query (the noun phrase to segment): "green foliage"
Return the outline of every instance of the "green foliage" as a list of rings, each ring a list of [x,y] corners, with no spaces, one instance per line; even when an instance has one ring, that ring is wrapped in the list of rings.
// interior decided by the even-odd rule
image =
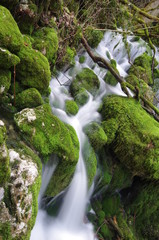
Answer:
[[[95,151],[100,149],[105,145],[107,141],[107,137],[104,131],[100,125],[98,123],[94,122],[92,123],[91,123],[84,128],[84,130],[89,139],[90,143],[94,149]]]
[[[93,29],[92,27],[88,27],[85,31],[85,36],[87,40],[89,45],[93,48],[96,48],[101,41],[104,35],[104,33],[102,31]]]
[[[41,155],[44,159],[46,161],[51,154],[55,152],[58,156],[67,161],[73,162],[73,161],[77,162],[78,158],[78,154],[79,148],[78,140],[75,132],[73,128],[71,127],[68,128],[66,124],[62,123],[57,117],[53,115],[50,106],[46,104],[33,109],[25,109],[19,113],[15,114],[15,121],[17,126],[23,134],[24,137],[27,142],[32,144],[32,145]]]
[[[43,104],[43,101],[41,96],[38,90],[34,88],[30,88],[28,89],[23,91],[16,96],[16,107],[19,109],[27,108],[36,107]]]
[[[20,81],[23,86],[35,88],[39,90],[42,93],[46,92],[49,86],[49,84],[51,77],[50,69],[48,61],[39,51],[33,49],[28,46],[23,46],[18,54],[18,56],[20,59],[20,63],[17,65],[16,72],[17,79]]]
[[[47,58],[49,62],[54,62],[56,58],[58,47],[58,38],[56,30],[52,28],[46,27],[45,27],[36,31],[32,37],[34,38],[34,40],[33,47],[41,52]]]
[[[19,30],[17,25],[9,11],[5,8],[1,6],[0,7],[0,46],[6,48],[10,50],[8,51],[14,52],[18,52],[23,44],[23,38]]]
[[[75,101],[71,100],[66,100],[65,105],[66,103],[66,112],[67,114],[76,115],[78,111],[79,107],[78,109],[78,106]]]
[[[11,81],[11,72],[8,70],[1,70],[0,68],[0,97],[6,94],[8,91],[10,87]]]
[[[115,119],[118,126],[116,133],[114,135],[114,139],[112,142],[111,147],[113,151],[120,161],[134,174],[147,178],[155,179],[159,179],[159,137],[159,124],[148,114],[144,111],[140,105],[140,103],[131,98],[120,97],[116,96],[110,96],[105,98],[103,102],[102,113],[103,118],[106,122],[105,123],[111,119]]]
[[[70,88],[71,94],[75,97],[79,92],[83,91],[83,88],[90,92],[91,94],[95,95],[97,92],[100,84],[99,80],[97,76],[91,69],[87,68],[83,68],[81,72],[76,75],[76,77],[71,84]]]

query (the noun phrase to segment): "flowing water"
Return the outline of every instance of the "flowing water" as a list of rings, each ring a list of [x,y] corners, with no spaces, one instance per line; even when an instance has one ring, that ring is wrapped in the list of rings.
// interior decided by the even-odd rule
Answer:
[[[84,161],[82,153],[83,146],[85,142],[86,137],[83,131],[84,126],[93,121],[100,121],[100,117],[98,110],[103,96],[111,93],[120,95],[124,95],[118,83],[114,88],[103,81],[103,79],[107,71],[98,67],[90,58],[87,53],[81,52],[76,58],[76,65],[71,69],[64,73],[60,73],[58,79],[53,78],[50,84],[51,89],[50,102],[52,108],[53,114],[57,115],[61,120],[73,126],[76,131],[79,140],[80,146],[79,159],[74,176],[67,192],[64,198],[64,200],[58,215],[56,218],[50,217],[40,206],[35,226],[31,234],[31,240],[95,240],[96,238],[91,224],[85,221],[86,207],[91,194],[88,190],[87,181],[87,175]],[[130,62],[147,50],[151,55],[151,51],[145,42],[141,40],[137,42],[134,37],[128,37],[127,39],[129,46],[130,53],[129,58],[122,39],[122,35],[118,34],[114,34],[111,32],[107,32],[95,52],[108,60],[112,59],[116,60],[119,73],[124,77],[127,75],[126,71],[130,68]],[[65,109],[65,101],[68,99],[72,99],[69,93],[69,89],[67,86],[68,80],[71,81],[78,72],[85,67],[91,68],[97,75],[100,81],[100,88],[97,95],[94,97],[89,93],[89,100],[85,105],[81,107],[76,115],[71,117],[66,114]],[[53,165],[48,164],[43,172],[43,176],[42,185],[39,197],[39,202],[40,202],[52,174],[57,164],[57,160],[53,160]],[[86,59],[85,63],[81,64],[79,62],[79,58],[80,54],[84,55]]]

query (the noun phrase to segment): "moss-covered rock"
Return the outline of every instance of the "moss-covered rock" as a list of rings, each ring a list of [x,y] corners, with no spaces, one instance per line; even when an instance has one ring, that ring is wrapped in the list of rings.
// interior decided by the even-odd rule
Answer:
[[[75,101],[71,100],[66,100],[65,105],[66,103],[66,112],[67,114],[76,115],[78,111],[79,107],[78,109],[78,106]]]
[[[140,105],[136,100],[123,97],[114,96],[110,96],[104,99],[102,111],[103,120],[106,120],[105,124],[111,120],[111,119],[115,119],[118,127],[113,128],[115,132],[113,134],[114,138],[110,145],[113,151],[118,158],[134,175],[138,175],[147,178],[155,179],[159,179],[159,137],[159,125],[149,114],[144,111]]]
[[[79,92],[78,91],[77,95],[74,96],[74,99],[78,106],[84,106],[82,105],[86,104],[87,100],[88,102],[89,96],[89,95],[87,91],[83,88],[81,88]],[[73,93],[72,94],[73,96]]]
[[[143,53],[142,55],[136,58],[133,64],[130,68],[129,70],[129,74],[135,75],[138,79],[143,79],[146,83],[151,85],[152,84],[153,84],[152,72],[151,68],[152,70],[152,57],[147,54],[148,53]],[[154,66],[158,65],[157,64],[157,62],[155,59],[155,64]]]
[[[34,33],[33,37],[34,39],[33,47],[41,52],[47,58],[49,62],[51,62],[55,61],[57,53],[58,47],[58,38],[56,30],[52,28],[46,27],[44,27]]]
[[[152,102],[153,102],[154,97],[154,93],[151,88],[144,80],[140,79],[139,79],[134,75],[131,74],[126,77],[126,81],[135,87],[137,87],[139,90],[139,94],[140,94],[146,98],[148,100]]]
[[[106,143],[107,141],[107,137],[104,131],[101,126],[97,123],[93,122],[94,123],[91,123],[84,128],[84,130],[89,139],[89,140],[91,144],[94,149],[94,150],[98,150],[102,148]]]
[[[30,88],[28,89],[23,91],[16,96],[16,107],[19,109],[27,108],[31,108],[31,107],[33,108],[43,104],[43,101],[41,96],[38,90],[34,88]]]
[[[118,82],[114,76],[109,72],[111,71],[108,71],[105,76],[104,79],[104,81],[108,84],[113,85],[111,86],[116,86]],[[119,74],[119,73],[116,67],[117,65],[116,66],[116,61],[112,59],[111,58],[110,63],[111,65],[114,70]]]
[[[87,39],[88,43],[92,48],[96,48],[102,39],[104,35],[102,31],[93,29],[92,27],[88,27],[85,32],[85,35]]]
[[[159,210],[159,203],[157,199],[159,198],[159,192],[158,183],[150,182],[139,182],[135,181],[137,182],[133,184],[132,188],[128,192],[129,196],[127,196],[126,207],[126,211],[128,215],[128,218],[132,219],[135,222],[132,222],[133,227],[135,227],[135,231],[137,232],[138,239],[144,240],[157,239],[159,235],[159,222],[158,218]]]
[[[49,86],[49,84],[51,77],[50,69],[48,61],[39,51],[33,49],[28,46],[23,46],[18,55],[20,59],[20,64],[17,65],[16,70],[16,74],[17,78],[21,83],[24,86],[38,89],[41,93],[43,93],[47,91]]]
[[[85,56],[81,56],[79,57],[79,61],[82,65],[84,63],[86,59],[85,60]]]
[[[8,150],[5,142],[6,138],[6,129],[4,125],[4,122],[0,120],[0,186],[1,188],[8,179],[10,175],[9,159]]]
[[[9,11],[9,10],[4,7],[0,6],[0,46],[8,49],[12,52],[18,52],[23,44],[23,38],[15,21]]]
[[[52,153],[56,153],[58,156],[67,161],[73,162],[73,161],[77,162],[78,158],[78,154],[79,146],[77,137],[75,132],[73,128],[61,122],[57,117],[53,115],[50,106],[46,104],[33,109],[25,109],[15,115],[15,121],[17,126],[20,130],[24,136],[25,140],[32,144],[32,145],[46,160]]]
[[[94,178],[96,174],[97,166],[97,162],[96,155],[93,148],[92,148],[87,139],[86,139],[84,143],[83,150],[83,156],[85,163],[87,173],[88,183],[89,188],[92,185]]]
[[[0,97],[5,95],[8,91],[10,87],[11,81],[11,72],[8,70],[1,70],[0,68]]]
[[[95,96],[95,95],[97,92],[100,84],[99,80],[97,76],[91,69],[87,68],[83,68],[81,72],[76,75],[76,77],[72,82],[70,87],[71,93],[74,97],[80,92],[84,90],[82,89],[86,89],[89,92]]]
[[[15,65],[17,65],[20,61],[19,57],[18,57],[15,55],[11,53],[6,49],[2,48],[0,48],[0,68],[3,68],[8,69]]]
[[[38,209],[38,196],[40,188],[41,182],[41,175],[42,165],[40,160],[36,154],[30,149],[25,145],[21,143],[17,143],[16,140],[12,144],[14,145],[14,149],[9,149],[9,155],[11,170],[11,176],[10,180],[6,184],[6,188],[4,188],[4,197],[1,198],[0,205],[0,236],[4,239],[16,239],[29,240],[31,231],[34,225]]]

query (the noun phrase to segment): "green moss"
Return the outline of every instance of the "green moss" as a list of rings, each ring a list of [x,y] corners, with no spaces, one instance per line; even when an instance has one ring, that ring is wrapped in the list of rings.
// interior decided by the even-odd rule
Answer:
[[[31,108],[36,107],[43,104],[43,101],[41,96],[37,89],[33,88],[29,88],[29,89],[23,91],[16,96],[16,106],[18,109],[29,108],[29,107]]]
[[[88,43],[92,48],[96,48],[102,39],[104,35],[102,31],[93,29],[92,27],[88,27],[85,32],[85,35],[87,39]]]
[[[33,109],[25,109],[19,113],[15,114],[15,121],[17,126],[23,134],[26,141],[32,144],[32,145],[41,155],[46,160],[52,153],[56,153],[58,156],[67,161],[73,162],[73,161],[77,162],[78,158],[78,152],[79,148],[78,141],[76,134],[73,128],[71,127],[68,128],[66,124],[62,123],[57,117],[52,114],[50,106],[46,104]]]
[[[102,148],[106,143],[107,141],[107,137],[104,131],[101,126],[97,123],[93,122],[94,123],[91,123],[84,128],[84,130],[89,139],[89,140],[91,144],[94,149],[94,150],[98,150]]]
[[[85,56],[80,56],[79,59],[79,61],[82,65],[85,61]]]
[[[6,138],[6,129],[4,125],[3,127],[3,122],[1,122],[0,127],[0,185],[1,187],[5,184],[8,179],[10,175],[9,160],[8,150],[5,142]]]
[[[131,66],[129,70],[129,74],[135,75],[138,79],[142,79],[148,84],[153,84],[152,73],[151,69],[152,67],[152,57],[150,56],[146,53],[145,53],[140,56],[136,58],[132,66]],[[157,61],[155,61],[155,66],[157,65]]]
[[[109,72],[111,71],[108,71],[105,76],[104,79],[104,81],[108,84],[113,85],[111,86],[116,86],[118,82],[114,76]],[[119,73],[116,67],[116,61],[112,59],[111,58],[110,63],[111,65],[114,70],[118,73]]]
[[[20,83],[16,81],[15,84],[15,93],[16,95],[24,90],[24,88]],[[9,89],[9,93],[13,95],[14,95],[14,83],[11,83],[11,85]]]
[[[60,14],[63,10],[63,0],[58,0],[56,1],[52,0],[50,3],[50,7],[49,5],[50,10],[54,12],[54,14],[58,15],[59,17],[59,12]]]
[[[89,97],[88,92],[83,88],[81,88],[77,95],[75,95],[74,99],[78,106],[84,106],[82,105],[86,104],[87,100],[88,102]],[[73,96],[73,93],[72,94]]]
[[[108,145],[114,140],[116,132],[117,132],[118,126],[118,121],[117,123],[116,119],[112,118],[110,119],[106,120],[108,121],[103,121],[102,123],[102,127],[104,130],[106,134],[107,138],[107,143]]]
[[[8,70],[1,70],[0,68],[0,97],[6,94],[8,91],[10,87],[11,81],[11,72]]]
[[[112,142],[111,147],[113,151],[118,158],[132,173],[143,177],[148,178],[159,179],[159,137],[159,125],[147,112],[143,110],[139,103],[135,100],[130,98],[130,99],[123,97],[114,96],[110,96],[106,98],[105,97],[103,106],[102,111],[103,120],[108,121],[111,119],[115,119],[118,126],[116,133],[114,135],[114,139]]]
[[[92,185],[94,178],[96,174],[97,165],[97,161],[95,153],[93,149],[90,145],[88,141],[89,140],[85,140],[83,148],[83,155],[84,159],[87,172],[88,184],[89,188]]]
[[[78,111],[78,107],[75,101],[71,100],[66,100],[65,105],[66,103],[66,112],[67,114],[76,115]]]
[[[36,88],[37,89],[42,93],[44,93],[48,89],[51,76],[49,64],[46,58],[38,51],[33,49],[28,46],[23,46],[23,47],[18,54],[19,57],[21,61],[20,60],[20,64],[17,65],[16,70],[16,74],[17,78],[21,83],[23,86]]]
[[[83,68],[81,72],[77,74],[75,79],[72,82],[70,88],[71,93],[74,97],[81,91],[83,91],[83,88],[90,92],[91,94],[95,95],[97,93],[100,83],[98,78],[94,72],[90,69],[87,68]]]
[[[68,46],[67,46],[63,56],[59,63],[58,64],[59,67],[63,67],[65,65],[69,65],[67,64],[74,66],[75,64],[75,58],[74,60],[76,53],[76,52],[75,48],[71,48]]]
[[[106,216],[108,217],[118,215],[120,210],[120,199],[119,195],[108,196],[108,194],[103,201],[102,204],[103,211],[104,211]]]
[[[44,27],[34,33],[34,35],[32,36],[34,39],[33,47],[38,50],[44,55],[45,55],[49,62],[54,62],[56,58],[58,47],[58,38],[56,30],[52,28],[46,27]]]
[[[7,50],[3,48],[0,48],[0,68],[3,68],[8,69],[15,65],[17,65],[20,61],[20,59],[15,55],[11,53]]]
[[[9,11],[5,8],[1,6],[0,7],[0,46],[8,49],[12,52],[16,52],[20,50],[20,49],[23,44],[23,38],[19,30],[17,25]]]
[[[5,240],[12,240],[11,227],[11,225],[9,221],[8,222],[2,223],[0,223],[0,239]]]

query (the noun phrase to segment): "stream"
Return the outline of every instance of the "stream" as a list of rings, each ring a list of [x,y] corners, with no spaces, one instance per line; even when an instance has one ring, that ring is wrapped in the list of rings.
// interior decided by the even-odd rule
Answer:
[[[42,208],[40,203],[45,192],[48,183],[58,163],[58,159],[54,156],[53,164],[49,163],[43,167],[43,173],[41,190],[39,196],[39,209],[35,225],[32,231],[30,240],[95,240],[96,238],[92,224],[85,220],[86,212],[86,208],[93,191],[93,187],[89,190],[87,184],[87,174],[82,151],[86,138],[86,136],[83,131],[84,126],[93,121],[100,122],[100,114],[98,113],[98,109],[101,103],[103,97],[107,94],[125,95],[122,91],[119,84],[113,87],[105,83],[103,79],[107,71],[99,67],[95,64],[84,50],[81,50],[75,59],[76,63],[75,66],[65,72],[59,74],[57,79],[53,78],[50,83],[51,90],[50,99],[50,103],[53,113],[64,122],[70,124],[76,130],[80,145],[79,158],[75,173],[65,196],[57,217],[52,217],[48,215],[46,211]],[[117,68],[121,76],[125,77],[130,66],[129,62],[133,62],[134,59],[146,51],[150,54],[152,54],[150,49],[147,44],[142,39],[136,41],[134,36],[128,36],[127,41],[129,46],[130,52],[129,58],[124,44],[122,35],[110,32],[106,32],[103,39],[95,51],[98,54],[108,60],[113,59],[117,61]],[[81,69],[86,67],[92,69],[98,77],[100,81],[100,87],[98,93],[94,98],[90,93],[89,95],[89,99],[87,103],[79,109],[78,113],[74,116],[68,116],[65,111],[65,101],[73,99],[69,93],[69,87],[65,85],[72,80]],[[80,55],[84,55],[86,60],[83,64],[78,63]]]

